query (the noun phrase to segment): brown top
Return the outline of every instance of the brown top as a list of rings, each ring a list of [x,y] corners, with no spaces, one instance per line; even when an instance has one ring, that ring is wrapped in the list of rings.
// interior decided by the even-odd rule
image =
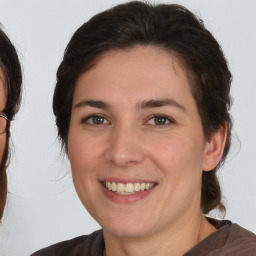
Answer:
[[[212,219],[208,219],[218,230],[202,241],[183,256],[251,256],[256,255],[256,235],[249,231],[235,224],[233,224],[229,221],[219,221]],[[103,256],[104,246],[105,248],[102,229],[89,235],[82,236],[50,246],[31,255],[32,256]]]
[[[206,238],[184,255],[185,256],[246,256],[251,256],[256,255],[256,235],[249,231],[243,228],[236,224],[232,224],[231,222],[226,220],[224,221],[219,221],[212,219],[208,219],[208,221],[215,226],[218,230]]]

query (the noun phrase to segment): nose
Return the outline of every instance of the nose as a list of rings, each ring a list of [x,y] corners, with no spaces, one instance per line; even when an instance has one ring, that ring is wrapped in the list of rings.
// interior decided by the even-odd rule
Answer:
[[[143,148],[143,143],[140,138],[141,137],[139,133],[135,128],[131,127],[130,128],[126,127],[116,127],[111,133],[109,140],[109,146],[106,151],[106,160],[119,167],[123,168],[132,166],[140,163],[144,161],[146,157],[146,154]]]

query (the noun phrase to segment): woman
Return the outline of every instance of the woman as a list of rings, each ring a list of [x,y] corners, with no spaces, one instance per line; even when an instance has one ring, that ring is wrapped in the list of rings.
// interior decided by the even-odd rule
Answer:
[[[0,221],[1,221],[3,214],[7,196],[7,179],[6,168],[8,163],[9,151],[10,127],[10,122],[19,109],[21,97],[21,91],[22,77],[21,68],[16,50],[4,31],[0,29],[0,158],[1,162],[0,169]]]
[[[70,160],[74,184],[81,201],[92,216],[101,226],[102,230],[48,247],[34,254],[34,256],[55,255],[105,255],[109,256],[124,255],[198,255],[253,255],[256,251],[256,235],[229,221],[220,221],[208,218],[204,215],[215,209],[225,212],[219,184],[216,173],[228,153],[230,146],[232,122],[229,112],[231,100],[230,95],[231,74],[220,46],[200,20],[182,6],[170,4],[155,6],[140,2],[131,2],[113,8],[97,15],[78,29],[67,46],[63,60],[58,70],[53,105],[59,136]]]

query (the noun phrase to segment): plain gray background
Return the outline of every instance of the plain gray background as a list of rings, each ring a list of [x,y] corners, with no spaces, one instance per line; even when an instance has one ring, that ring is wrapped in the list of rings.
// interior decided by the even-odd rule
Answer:
[[[24,71],[24,91],[22,108],[12,126],[13,152],[11,165],[8,170],[9,186],[8,201],[3,223],[0,227],[0,255],[11,256],[26,256],[34,251],[53,243],[80,235],[89,233],[98,227],[83,207],[76,195],[72,182],[68,161],[60,153],[60,147],[56,138],[56,131],[51,106],[55,80],[55,73],[63,55],[64,49],[75,30],[93,15],[124,1],[106,0],[77,0],[73,1],[63,0],[0,0],[0,20],[17,48]],[[256,78],[255,74],[256,40],[256,2],[252,0],[245,1],[223,0],[184,0],[182,1],[153,1],[157,2],[181,3],[200,16],[222,46],[230,65],[233,76],[233,82],[232,93],[234,100],[232,111],[234,119],[234,134],[241,140],[241,150],[238,139],[234,138],[232,151],[225,166],[220,173],[221,182],[226,199],[227,211],[226,218],[238,223],[251,231],[256,232],[255,218],[256,214],[256,170],[255,166],[256,156],[256,117],[255,113],[256,107]]]

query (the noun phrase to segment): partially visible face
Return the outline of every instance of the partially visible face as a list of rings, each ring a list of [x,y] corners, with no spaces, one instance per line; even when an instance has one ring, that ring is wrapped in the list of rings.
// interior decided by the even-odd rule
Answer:
[[[137,47],[127,51],[116,51],[110,52],[100,59],[94,67],[80,75],[75,88],[68,141],[68,154],[70,159],[74,183],[80,199],[89,212],[102,227],[104,231],[120,237],[133,237],[153,235],[164,230],[174,228],[181,224],[185,225],[191,215],[200,212],[201,182],[202,169],[207,168],[205,163],[207,144],[204,138],[202,126],[195,101],[191,93],[188,80],[182,65],[176,58],[158,48],[150,47]]]
[[[6,79],[3,71],[1,67],[0,68],[0,111],[3,111],[4,107],[5,109],[7,99],[6,84]],[[0,161],[2,158],[6,142],[6,136],[5,134],[1,134],[0,137]]]

